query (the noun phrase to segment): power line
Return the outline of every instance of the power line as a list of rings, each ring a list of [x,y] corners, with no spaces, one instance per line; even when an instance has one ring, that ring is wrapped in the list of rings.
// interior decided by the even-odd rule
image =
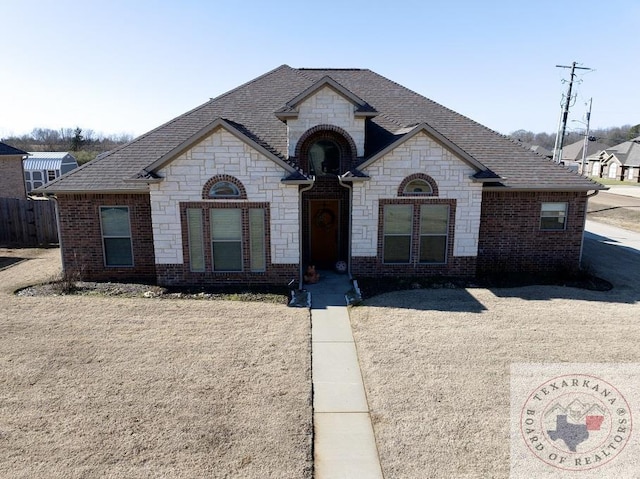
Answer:
[[[582,70],[590,70],[592,68],[576,66],[577,62],[574,61],[571,66],[559,65],[555,66],[559,68],[570,68],[571,70],[568,91],[566,96],[559,126],[558,134],[556,136],[556,140],[554,148],[554,161],[559,163],[562,159],[562,152],[569,111],[571,104],[571,97],[574,80],[576,75],[575,70],[579,69]]]

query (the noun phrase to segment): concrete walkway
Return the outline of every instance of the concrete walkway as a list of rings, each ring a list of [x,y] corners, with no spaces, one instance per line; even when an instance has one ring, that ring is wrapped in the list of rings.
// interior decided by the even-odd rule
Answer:
[[[314,425],[314,451],[315,479],[341,478],[374,479],[383,478],[355,345],[344,294],[352,287],[348,276],[322,271],[319,283],[305,287],[312,295],[311,319],[312,323],[312,366]]]

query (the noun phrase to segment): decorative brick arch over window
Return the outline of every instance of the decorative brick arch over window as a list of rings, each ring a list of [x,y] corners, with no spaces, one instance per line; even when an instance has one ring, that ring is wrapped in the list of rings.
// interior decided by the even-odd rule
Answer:
[[[340,174],[350,169],[353,165],[357,157],[357,149],[354,140],[346,131],[339,127],[331,125],[317,125],[307,131],[301,136],[296,145],[295,156],[300,167],[307,173],[310,171],[309,158],[310,148],[317,142],[323,140],[334,143],[340,151],[340,161],[339,170]]]
[[[202,192],[202,199],[247,199],[246,189],[242,183],[234,177],[229,175],[221,174],[222,175],[217,175],[209,179],[204,185]],[[220,183],[225,183],[225,182],[234,186],[238,192],[237,194],[229,195],[212,196],[211,191],[214,186]]]
[[[434,179],[428,175],[421,173],[417,173],[408,176],[402,181],[398,189],[398,196],[418,196],[422,197],[427,196],[438,196],[438,186]],[[417,192],[406,190],[412,183],[417,184],[422,183],[430,187],[431,191]]]

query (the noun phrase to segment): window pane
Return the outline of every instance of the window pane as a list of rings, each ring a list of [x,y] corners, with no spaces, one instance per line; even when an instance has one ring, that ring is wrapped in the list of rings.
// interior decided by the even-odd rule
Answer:
[[[242,236],[241,214],[241,210],[236,208],[215,208],[210,210],[211,230],[212,239],[216,241],[221,240],[241,240]]]
[[[449,209],[449,205],[422,205],[420,212],[421,216],[420,221],[420,234],[447,234],[448,225]]]
[[[266,269],[265,248],[265,213],[263,209],[249,209],[249,216],[250,242],[250,253],[251,271],[263,271]]]
[[[419,179],[410,181],[405,187],[404,192],[406,194],[431,194],[432,190],[431,186],[425,180]]]
[[[129,219],[129,212],[127,207],[104,207],[100,209],[101,216],[103,237],[117,237],[130,236]]]
[[[420,263],[445,263],[447,238],[446,236],[422,236],[420,239]]]
[[[563,203],[542,203],[541,210],[544,213],[554,212],[559,213],[563,213],[563,215],[566,211],[566,203],[562,202]]]
[[[542,203],[541,208],[541,213],[540,228],[543,230],[561,230],[565,229],[565,224],[567,207],[567,203]]]
[[[42,180],[42,173],[39,171],[34,171],[32,174],[33,179],[36,180]]]
[[[202,210],[200,209],[195,209],[189,208],[187,212],[188,239],[189,253],[191,271],[205,271],[204,245],[203,233]]]
[[[556,217],[542,217],[541,220],[541,229],[546,230],[563,230],[565,222],[564,218]]]
[[[236,185],[226,181],[220,181],[212,186],[209,193],[209,197],[236,197],[240,196],[240,192],[236,186]]]
[[[412,205],[406,204],[408,205],[384,205],[384,234],[411,234],[412,224]]]
[[[133,262],[130,238],[104,238],[105,260],[107,266],[132,266]]]
[[[242,271],[242,247],[241,242],[232,241],[234,242],[213,242],[213,251],[214,271]]]
[[[410,259],[411,241],[411,236],[385,236],[384,241],[384,263],[409,263]]]
[[[319,140],[310,147],[309,154],[309,160],[311,172],[313,174],[319,176],[330,174],[339,174],[340,156],[340,151],[337,145],[331,141],[327,140]]]

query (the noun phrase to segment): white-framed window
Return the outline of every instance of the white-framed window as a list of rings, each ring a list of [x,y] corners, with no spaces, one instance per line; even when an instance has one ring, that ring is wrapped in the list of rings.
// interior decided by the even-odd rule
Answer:
[[[561,230],[565,230],[568,205],[566,202],[546,202],[541,205],[540,225],[540,229],[546,231]]]
[[[382,258],[384,264],[404,264],[411,263],[434,264],[446,264],[449,241],[449,231],[451,208],[450,204],[436,203],[419,203],[382,204],[382,223],[383,245]]]
[[[420,207],[420,257],[419,259],[421,263],[446,263],[449,225],[449,205],[445,204],[422,204]]]
[[[242,271],[243,260],[242,249],[243,240],[242,233],[242,210],[239,208],[211,208],[210,213],[211,236],[213,265],[213,270],[228,272]]]
[[[190,270],[194,272],[241,272],[245,271],[256,272],[263,272],[267,271],[268,229],[268,219],[267,206],[263,204],[215,204],[205,205],[201,204],[185,204],[183,212],[183,225],[186,229],[187,241],[185,254],[188,258]]]
[[[187,208],[186,212],[188,233],[188,241],[190,265],[191,271],[198,272],[205,272],[205,256],[203,223],[202,210],[199,208]]]
[[[411,258],[411,244],[413,224],[413,204],[387,204],[383,206],[383,262],[394,264],[410,263]]]
[[[129,210],[128,206],[102,206],[100,209],[100,216],[105,265],[113,267],[124,266],[133,266],[133,258],[132,243]]]

